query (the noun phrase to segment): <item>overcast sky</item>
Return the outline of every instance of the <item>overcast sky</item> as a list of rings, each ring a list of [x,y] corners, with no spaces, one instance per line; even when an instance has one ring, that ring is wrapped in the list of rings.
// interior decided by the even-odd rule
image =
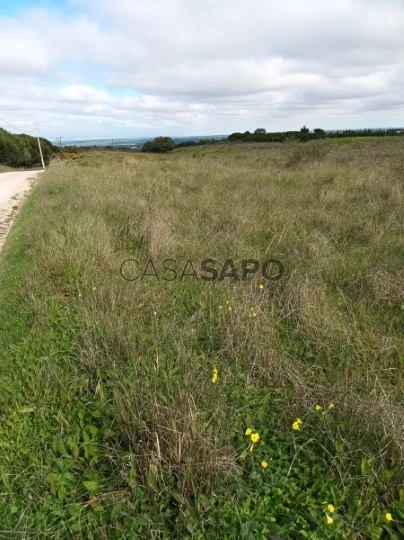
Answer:
[[[42,135],[50,138],[105,137],[223,134],[261,127],[271,131],[297,129],[303,125],[333,129],[348,127],[398,127],[404,125],[404,0],[24,0],[0,0],[0,126],[13,131],[5,121],[21,131],[32,132],[38,127]]]

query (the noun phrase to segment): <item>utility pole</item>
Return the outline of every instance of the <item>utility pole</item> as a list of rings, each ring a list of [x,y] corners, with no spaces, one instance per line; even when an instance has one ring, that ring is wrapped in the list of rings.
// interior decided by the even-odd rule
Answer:
[[[45,169],[45,166],[43,156],[40,140],[39,136],[39,132],[37,128],[37,134],[38,132],[37,138],[39,150],[42,164],[42,168]]]

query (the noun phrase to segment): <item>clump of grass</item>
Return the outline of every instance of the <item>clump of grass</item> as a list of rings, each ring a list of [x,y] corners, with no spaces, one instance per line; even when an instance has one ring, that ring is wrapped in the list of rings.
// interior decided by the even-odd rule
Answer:
[[[286,167],[297,167],[305,164],[316,163],[320,163],[324,161],[333,148],[333,144],[329,141],[324,141],[321,140],[308,143],[297,142],[293,141],[285,143],[285,149],[284,153],[286,160]]]
[[[312,143],[298,144],[302,156],[292,163],[287,145],[204,147],[203,160],[194,148],[165,156],[93,153],[53,162],[23,209],[2,256],[0,306],[1,332],[0,522],[4,530],[21,534],[123,538],[187,538],[325,537],[394,538],[403,533],[402,474],[404,448],[402,378],[403,325],[402,224],[403,193],[397,171],[390,162],[400,157],[401,148],[387,139],[324,148]],[[264,261],[273,256],[283,262],[286,275],[278,282],[266,282],[259,273],[247,282],[207,282],[179,276],[188,258],[198,268],[203,259],[233,259],[238,267],[244,257]],[[165,258],[175,259],[179,278],[169,282],[152,275],[128,283],[119,275],[122,262],[128,258],[137,260],[130,270],[139,276],[151,257],[159,274]]]

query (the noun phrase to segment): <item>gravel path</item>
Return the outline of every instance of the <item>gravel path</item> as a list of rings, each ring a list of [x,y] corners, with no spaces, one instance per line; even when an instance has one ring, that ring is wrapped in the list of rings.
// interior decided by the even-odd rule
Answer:
[[[29,190],[33,181],[43,171],[19,171],[17,172],[12,172],[0,173],[0,251],[4,244],[8,233],[11,227],[14,218],[17,213],[26,194]]]

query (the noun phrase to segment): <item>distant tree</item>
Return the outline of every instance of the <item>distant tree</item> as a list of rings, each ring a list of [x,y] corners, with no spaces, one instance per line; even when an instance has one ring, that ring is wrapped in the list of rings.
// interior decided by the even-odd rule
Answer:
[[[247,130],[247,131],[244,132],[244,136],[248,136],[251,135],[251,132]]]
[[[267,134],[266,133],[266,129],[262,128],[257,128],[254,132],[254,134],[261,135]]]
[[[305,141],[309,140],[310,136],[310,130],[304,125],[300,130],[299,138],[301,141]]]
[[[12,134],[1,128],[0,129],[0,163],[16,167],[29,167],[41,165],[40,157],[37,138],[24,134]],[[41,137],[41,144],[45,163],[49,163],[55,149],[50,141]]]
[[[156,137],[153,141],[149,141],[144,144],[141,151],[146,152],[165,153],[174,150],[176,145],[172,138],[168,137]]]
[[[228,136],[228,140],[232,141],[235,140],[242,140],[244,138],[244,134],[240,132],[237,132],[233,133]]]
[[[314,131],[314,135],[315,133],[316,138],[324,138],[326,137],[326,133],[323,129],[319,128],[315,128]]]

